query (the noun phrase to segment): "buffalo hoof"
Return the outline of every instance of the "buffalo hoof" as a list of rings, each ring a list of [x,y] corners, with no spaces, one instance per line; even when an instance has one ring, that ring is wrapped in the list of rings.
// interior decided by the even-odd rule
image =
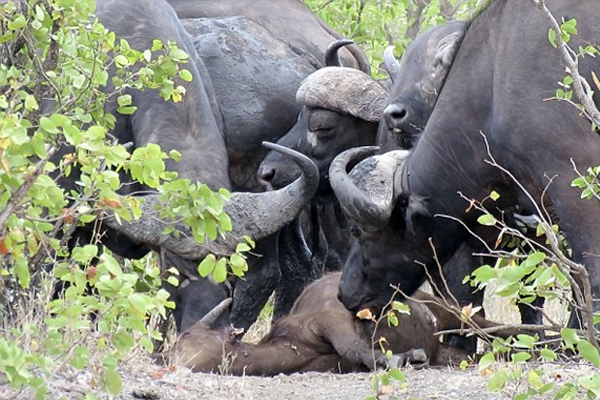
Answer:
[[[378,365],[380,365],[387,369],[404,367],[410,365],[413,367],[418,369],[426,367],[429,365],[430,360],[425,350],[421,348],[417,348],[403,353],[395,354],[390,358],[383,356],[378,360]]]

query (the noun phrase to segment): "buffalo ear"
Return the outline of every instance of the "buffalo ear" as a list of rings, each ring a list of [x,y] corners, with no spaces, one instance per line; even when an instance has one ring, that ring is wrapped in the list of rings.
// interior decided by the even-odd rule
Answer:
[[[457,50],[460,45],[465,32],[461,30],[460,31],[454,32],[446,36],[439,41],[435,51],[434,66],[437,68],[440,64],[442,68],[448,68],[452,63]]]
[[[410,233],[414,234],[417,226],[422,224],[424,219],[432,216],[427,207],[426,200],[415,196],[409,196],[407,200],[407,204],[405,213],[405,219],[407,228]]]

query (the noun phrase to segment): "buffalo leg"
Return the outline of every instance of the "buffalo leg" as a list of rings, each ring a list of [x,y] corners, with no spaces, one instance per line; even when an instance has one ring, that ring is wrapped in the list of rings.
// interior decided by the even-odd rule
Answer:
[[[373,347],[356,332],[356,327],[351,318],[336,312],[331,318],[321,318],[316,321],[317,324],[315,333],[332,345],[338,354],[353,364],[359,365],[363,365],[373,371],[380,361],[383,354],[377,349],[373,349]]]
[[[246,330],[254,323],[268,299],[277,286],[281,278],[281,272],[279,268],[278,253],[278,233],[275,234],[256,243],[256,247],[253,252],[262,256],[252,256],[248,258],[248,270],[242,279],[237,280],[234,290],[233,303],[230,316],[230,320],[234,327]]]
[[[301,228],[299,217],[281,230],[279,241],[279,263],[281,270],[282,278],[276,292],[275,300],[274,319],[278,319],[288,314],[297,298],[298,298],[306,286],[323,275],[323,260],[313,254],[305,242]],[[316,225],[315,230],[320,228]]]

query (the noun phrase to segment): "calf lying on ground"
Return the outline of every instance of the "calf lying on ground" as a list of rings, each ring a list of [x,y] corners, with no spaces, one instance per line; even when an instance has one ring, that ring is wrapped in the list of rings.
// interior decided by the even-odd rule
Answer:
[[[373,341],[382,336],[386,338],[386,347],[395,354],[394,363],[412,360],[423,363],[427,361],[434,365],[446,364],[466,356],[440,343],[434,334],[441,329],[460,329],[460,321],[450,313],[439,307],[428,307],[422,302],[434,299],[422,291],[415,295],[418,301],[408,300],[404,302],[411,307],[411,315],[399,314],[399,323],[397,327],[388,327],[386,322],[380,323],[374,336],[372,322],[359,320],[336,299],[341,273],[332,273],[309,285],[298,299],[289,315],[275,322],[270,331],[257,345],[238,341],[236,329],[210,330],[210,319],[219,315],[217,310],[181,334],[171,351],[154,356],[162,362],[179,362],[197,372],[214,372],[219,371],[235,375],[260,375],[269,376],[281,373],[287,374],[297,372],[317,371],[350,372],[371,370],[378,366],[386,366],[388,361],[382,354],[378,345],[372,346]],[[489,326],[494,324],[481,319],[482,325]],[[226,309],[230,303],[224,303],[219,306]]]

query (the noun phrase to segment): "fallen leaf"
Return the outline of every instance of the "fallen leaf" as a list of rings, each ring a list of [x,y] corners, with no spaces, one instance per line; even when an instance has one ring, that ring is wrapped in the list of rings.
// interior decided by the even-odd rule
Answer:
[[[379,388],[378,393],[378,395],[384,395],[391,394],[394,392],[395,388],[393,385],[387,385]]]
[[[360,318],[358,319],[368,320],[372,320],[374,321],[375,319],[370,309],[366,308],[367,309],[360,310],[360,311],[356,313],[356,317]]]
[[[87,267],[86,271],[86,275],[87,279],[89,282],[94,281],[97,276],[98,272],[97,268],[93,265],[91,265]]]
[[[0,239],[0,254],[5,255],[9,253],[9,251],[6,246],[4,241],[4,237],[3,237],[1,238]]]
[[[149,374],[150,378],[155,379],[162,379],[166,373],[167,371],[163,369],[156,371]]]
[[[66,224],[72,224],[74,221],[74,213],[73,209],[69,208],[63,208],[61,211],[61,213]]]
[[[101,206],[107,207],[115,209],[121,209],[122,207],[120,200],[116,199],[112,199],[104,198],[100,200],[98,204]]]

